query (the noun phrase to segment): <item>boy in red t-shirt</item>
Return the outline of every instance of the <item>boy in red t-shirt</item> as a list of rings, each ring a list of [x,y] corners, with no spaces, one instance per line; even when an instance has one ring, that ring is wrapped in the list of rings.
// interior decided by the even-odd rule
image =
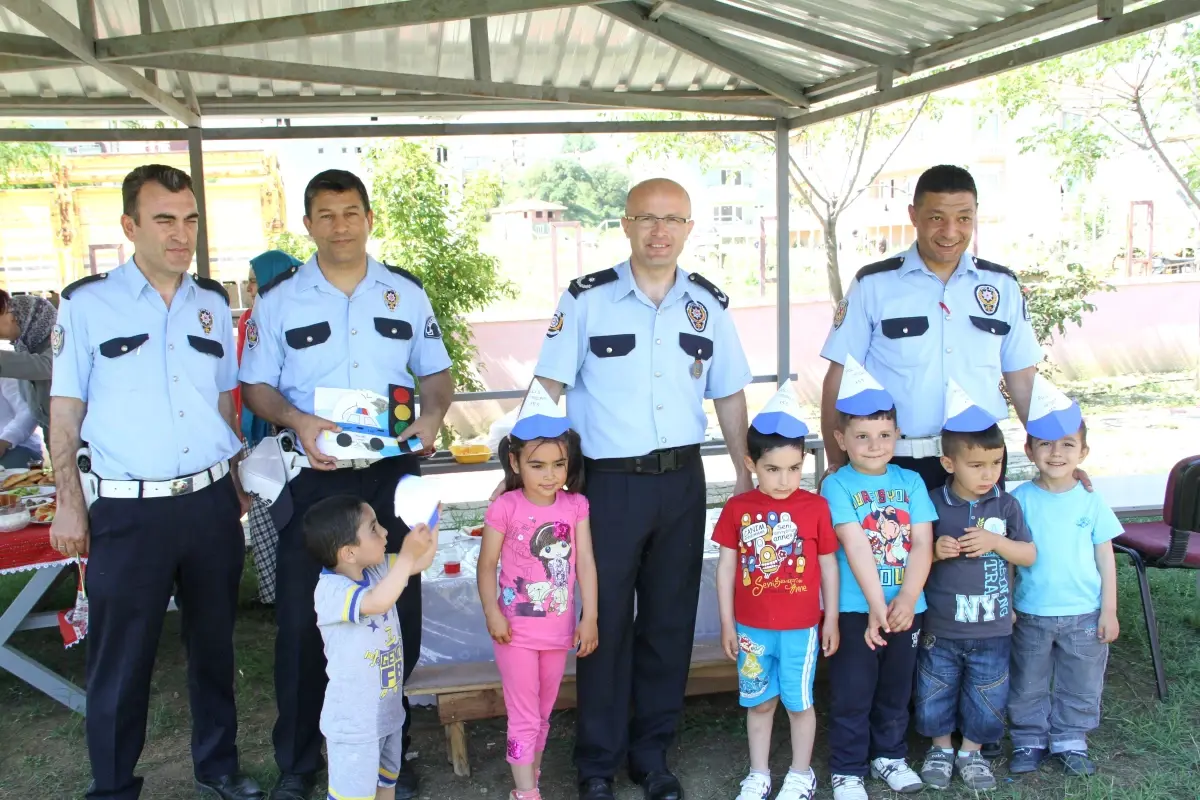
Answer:
[[[818,643],[826,658],[838,649],[838,569],[835,555],[838,545],[826,499],[799,488],[808,429],[800,418],[795,394],[788,380],[752,422],[747,435],[747,467],[757,475],[759,488],[731,498],[725,505],[712,537],[721,547],[717,578],[723,647],[728,657],[738,661],[740,703],[748,709],[747,724],[751,769],[736,800],[767,800],[772,788],[768,762],[774,713],[780,696],[790,716],[793,762],[776,800],[812,800],[817,782],[810,763],[816,728],[812,694]],[[821,626],[821,594],[833,601]]]

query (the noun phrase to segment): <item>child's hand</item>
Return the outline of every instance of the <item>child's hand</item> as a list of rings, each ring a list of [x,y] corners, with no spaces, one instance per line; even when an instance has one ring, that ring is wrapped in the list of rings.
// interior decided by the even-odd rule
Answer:
[[[579,623],[576,629],[574,643],[578,648],[577,656],[581,658],[590,655],[598,647],[598,629],[596,620],[584,617]]]
[[[872,608],[869,612],[868,621],[864,636],[867,645],[872,651],[887,644],[883,635],[891,632],[888,621],[888,610]]]
[[[511,641],[511,632],[509,623],[506,617],[496,609],[486,614],[486,621],[489,634],[496,643],[503,644],[509,644]]]
[[[887,611],[887,622],[890,632],[902,632],[911,628],[915,615],[915,602],[906,598],[903,592],[896,596],[888,606]]]
[[[1103,643],[1107,644],[1113,642],[1118,638],[1120,630],[1119,622],[1115,611],[1102,611],[1099,618],[1097,630],[1097,638]]]
[[[829,657],[836,653],[840,644],[840,632],[837,618],[832,620],[827,615],[821,627],[821,642],[822,652],[825,657]]]
[[[722,625],[721,638],[722,648],[725,654],[730,660],[737,661],[739,656],[739,650],[738,639],[735,628],[731,626]]]
[[[409,559],[412,565],[410,574],[415,575],[427,568],[431,565],[436,551],[436,542],[428,526],[424,524],[418,524],[412,528],[405,537],[401,546],[400,557]]]
[[[948,560],[958,557],[961,553],[961,548],[959,540],[951,536],[941,536],[936,539],[934,547],[934,555],[937,560]]]
[[[965,528],[965,535],[957,540],[961,552],[969,558],[976,558],[993,551],[999,535],[978,527]]]

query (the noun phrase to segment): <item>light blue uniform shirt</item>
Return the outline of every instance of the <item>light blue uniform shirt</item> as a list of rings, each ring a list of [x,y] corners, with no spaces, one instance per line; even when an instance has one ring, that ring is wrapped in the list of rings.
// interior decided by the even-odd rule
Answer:
[[[245,384],[265,384],[277,387],[284,398],[302,412],[313,414],[316,387],[371,390],[387,398],[390,386],[414,387],[413,375],[423,377],[449,369],[451,362],[426,292],[415,277],[390,269],[369,256],[366,275],[349,297],[327,281],[313,256],[307,263],[281,275],[277,283],[260,290],[246,332],[247,338],[239,378]]]
[[[1038,364],[1044,356],[1032,329],[1017,280],[1007,269],[964,254],[955,272],[945,284],[923,263],[915,244],[902,255],[863,268],[835,312],[834,321],[820,356],[842,365],[850,354],[894,397],[901,433],[910,438],[933,436],[942,430],[946,381],[952,377],[975,402],[998,418],[1008,418],[1007,406],[999,388],[1002,373],[1017,371]]]
[[[237,387],[237,367],[230,307],[224,294],[199,284],[191,275],[184,275],[169,309],[132,260],[109,273],[79,282],[63,291],[53,338],[54,362],[51,396],[75,398],[87,403],[81,434],[90,447],[94,474],[106,480],[165,480],[198,473],[239,452],[240,441],[218,410],[218,396]]]
[[[820,493],[828,501],[834,526],[857,522],[868,538],[886,603],[890,603],[902,588],[911,542],[911,525],[937,520],[937,513],[921,478],[917,473],[889,464],[885,475],[874,476],[861,473],[848,463],[822,482]],[[868,603],[850,567],[844,548],[839,547],[837,554],[839,569],[839,612],[869,613]],[[914,613],[921,613],[927,608],[923,591],[914,608]]]
[[[1098,492],[1088,492],[1081,483],[1065,493],[1051,493],[1031,481],[1015,488],[1011,493],[1019,502],[1037,550],[1037,558],[1031,567],[1017,567],[1017,582],[1014,604],[1017,611],[1038,616],[1073,616],[1095,612],[1101,607],[1101,579],[1095,556],[1095,546],[1116,538],[1125,530]]]
[[[535,374],[567,385],[567,412],[572,427],[580,434],[584,456],[597,459],[640,456],[658,450],[704,442],[708,419],[702,405],[704,398],[722,398],[737,393],[750,382],[751,373],[722,292],[697,275],[676,268],[676,281],[658,307],[637,286],[628,260],[618,266],[576,279],[563,295],[543,343]]]

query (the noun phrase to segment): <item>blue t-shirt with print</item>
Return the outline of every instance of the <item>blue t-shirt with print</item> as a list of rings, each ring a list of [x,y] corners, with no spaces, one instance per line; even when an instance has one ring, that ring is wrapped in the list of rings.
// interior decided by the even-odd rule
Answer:
[[[1036,560],[1031,567],[1018,567],[1014,605],[1017,611],[1037,616],[1072,616],[1096,612],[1101,606],[1101,579],[1095,556],[1095,546],[1111,540],[1123,533],[1122,525],[1098,492],[1089,492],[1079,483],[1067,492],[1055,493],[1045,490],[1031,481],[1015,488],[1011,493],[1020,503],[1037,552]]]
[[[886,602],[890,602],[900,592],[911,547],[911,525],[936,520],[937,514],[922,480],[917,473],[889,464],[885,475],[864,475],[848,464],[823,480],[820,493],[828,501],[834,525],[858,523],[869,540]],[[839,547],[837,554],[840,580],[838,609],[842,612],[869,612],[868,603],[851,570],[843,548]],[[915,614],[925,611],[926,604],[923,591],[915,606]]]

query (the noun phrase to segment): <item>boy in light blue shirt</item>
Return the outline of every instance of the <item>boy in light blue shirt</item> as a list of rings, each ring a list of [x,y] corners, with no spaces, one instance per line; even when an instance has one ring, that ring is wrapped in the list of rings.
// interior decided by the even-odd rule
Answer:
[[[1039,556],[1032,566],[1018,568],[1014,604],[1017,614],[1012,643],[1012,666],[1009,702],[1010,730],[1014,748],[1010,771],[1016,773],[1034,772],[1049,752],[1069,775],[1091,775],[1096,769],[1088,755],[1086,734],[1098,726],[1108,646],[1120,634],[1116,608],[1116,571],[1112,542],[1124,529],[1098,493],[1086,490],[1074,475],[1088,452],[1086,427],[1078,406],[1039,375],[1035,379],[1027,429],[1026,453],[1040,471],[1037,478],[1011,492],[1020,503]]]

